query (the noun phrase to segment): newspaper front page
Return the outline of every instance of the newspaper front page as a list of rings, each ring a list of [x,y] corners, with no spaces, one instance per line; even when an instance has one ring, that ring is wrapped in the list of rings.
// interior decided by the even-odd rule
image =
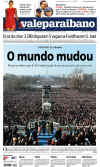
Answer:
[[[98,154],[96,138],[96,41],[97,25],[96,0],[39,0],[35,1],[31,0],[19,0],[21,1],[4,0],[3,4],[3,167],[61,167],[97,167],[98,165],[97,154]]]

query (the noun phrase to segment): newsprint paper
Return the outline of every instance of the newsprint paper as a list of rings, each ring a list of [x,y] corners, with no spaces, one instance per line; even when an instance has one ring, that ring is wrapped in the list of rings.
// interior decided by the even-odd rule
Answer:
[[[3,88],[1,101],[3,113],[1,117],[3,121],[2,128],[2,142],[3,162],[2,166],[5,167],[99,167],[98,162],[98,155],[96,125],[96,46],[97,24],[96,0],[18,0],[3,0],[2,8],[3,8],[3,56],[2,55],[3,72],[2,76]]]

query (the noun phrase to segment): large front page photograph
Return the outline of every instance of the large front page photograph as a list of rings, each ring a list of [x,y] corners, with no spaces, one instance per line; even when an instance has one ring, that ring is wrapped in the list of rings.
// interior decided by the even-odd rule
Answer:
[[[3,131],[4,135],[3,142],[4,146],[46,146],[50,145],[67,146],[96,146],[96,68],[96,49],[95,44],[29,44],[4,44],[4,69],[3,84],[4,88],[3,95],[4,110],[3,119]]]

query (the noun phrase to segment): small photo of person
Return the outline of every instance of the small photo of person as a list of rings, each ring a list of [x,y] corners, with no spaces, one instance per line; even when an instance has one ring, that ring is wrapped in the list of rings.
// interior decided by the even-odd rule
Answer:
[[[9,0],[9,4],[8,2],[9,6],[9,7],[5,9],[5,17],[3,26],[4,30],[8,31],[12,31],[16,30],[17,24],[16,26],[16,22],[18,24],[18,28],[21,28],[22,26],[22,24],[17,15],[17,9],[13,7],[14,2],[12,1],[14,0]]]
[[[37,8],[36,11],[36,17],[40,17],[38,18],[43,17],[51,17],[53,14],[53,10],[50,6],[49,8],[48,5],[47,1],[43,0],[41,1],[40,2],[40,8]],[[41,8],[41,12],[40,10]]]
[[[16,20],[19,21],[17,20],[19,20],[17,14],[17,9],[13,7],[14,2],[12,1],[14,0],[10,0],[9,2],[9,6],[5,11],[5,18],[4,25],[4,29],[10,31],[14,31],[16,28]],[[15,17],[16,19],[15,21]]]
[[[49,7],[45,8],[44,12],[45,16],[50,17],[53,15],[53,9]]]
[[[43,11],[39,8],[37,8],[36,11],[36,16],[37,18],[41,18],[42,12]]]
[[[47,6],[48,8],[48,3],[44,0],[43,0],[40,2],[40,6],[41,10],[44,10]]]

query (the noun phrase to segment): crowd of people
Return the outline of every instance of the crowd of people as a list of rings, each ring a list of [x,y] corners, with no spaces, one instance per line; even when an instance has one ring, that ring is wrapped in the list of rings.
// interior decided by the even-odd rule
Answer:
[[[56,90],[54,94],[51,93],[50,98],[56,102],[52,104],[52,109],[51,109],[53,117],[55,121],[55,122],[59,122],[62,125],[66,125],[83,126],[88,126],[92,125],[92,126],[96,125],[96,103],[95,94],[89,94],[81,93],[76,90],[72,90],[58,89],[60,90]]]
[[[16,123],[16,124],[21,125],[26,125],[29,121],[31,119],[35,120],[36,118],[41,119],[42,117],[41,115],[42,107],[41,90],[39,90],[32,92],[33,91],[16,90],[18,91],[13,91],[8,93],[4,93],[4,124],[7,125],[10,123],[12,125]]]
[[[96,145],[96,131],[95,127],[87,127],[89,128],[83,127],[67,127],[67,130],[66,128],[65,133],[62,128],[60,128],[57,130],[54,138],[49,140],[48,145],[65,145],[69,146],[74,145],[72,146],[78,145],[76,146],[81,145]]]
[[[65,127],[69,127],[65,130],[63,130],[61,132],[61,128],[57,129],[55,134],[53,138],[47,141],[47,144],[54,145],[95,145],[95,141],[96,137],[95,133],[96,129],[95,127],[96,123],[96,103],[95,96],[94,92],[93,94],[82,93],[76,90],[73,90],[61,88],[52,88],[50,92],[49,93],[49,99],[51,102],[51,111],[48,117],[48,120],[59,123],[59,125]],[[27,127],[29,121],[31,120],[35,121],[36,120],[38,121],[43,119],[42,110],[42,96],[41,98],[42,91],[43,90],[39,89],[34,91],[24,90],[18,90],[7,93],[8,92],[4,93],[4,126],[10,127],[10,128],[4,128],[4,145],[38,145],[38,139],[39,131],[37,132],[36,128],[33,129],[35,137],[34,141],[33,138],[31,134],[30,129],[25,130],[25,134],[23,135],[17,133],[17,129],[13,134],[13,130],[11,127],[14,125],[26,126]],[[46,130],[48,134],[51,133],[49,129],[46,124]]]
[[[42,121],[41,125],[40,123],[39,125],[36,121],[34,129],[32,126],[31,128],[25,127],[22,132],[23,133],[19,133],[17,126],[13,127],[8,127],[4,128],[4,145],[37,145],[41,145],[39,140],[39,136],[48,136],[48,138],[46,140],[45,146],[46,145],[68,145],[66,146],[75,145],[96,145],[96,131],[95,127],[87,127],[89,128],[83,127],[66,127],[66,129],[64,128],[59,127],[55,128],[54,129],[52,120],[51,122]],[[49,136],[53,135],[52,136],[52,137]],[[55,129],[57,130],[54,130]]]

